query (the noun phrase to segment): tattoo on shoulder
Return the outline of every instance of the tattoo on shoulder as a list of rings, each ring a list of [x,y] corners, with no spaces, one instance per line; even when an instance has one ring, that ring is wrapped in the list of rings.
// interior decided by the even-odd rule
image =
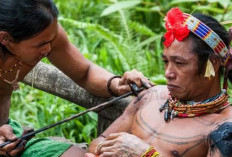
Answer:
[[[214,131],[210,133],[209,138],[210,136],[210,150],[212,154],[215,150],[216,149],[218,149],[223,156],[227,157],[231,157],[232,155],[232,122],[226,122],[221,125]]]
[[[146,97],[146,96],[150,94],[150,90],[147,90],[141,93],[137,96],[135,102],[134,100],[134,104],[138,103],[140,101]]]

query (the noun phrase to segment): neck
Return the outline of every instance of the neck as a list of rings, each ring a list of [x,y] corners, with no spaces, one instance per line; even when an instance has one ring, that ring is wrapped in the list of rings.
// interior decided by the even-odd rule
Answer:
[[[219,77],[210,78],[212,79],[212,80],[209,86],[203,91],[205,94],[202,93],[202,97],[203,96],[200,100],[200,101],[204,101],[205,100],[213,97],[221,93],[222,89],[221,91],[220,80],[220,78]]]
[[[206,80],[202,82],[202,86],[204,83],[205,86],[204,87],[203,85],[204,89],[200,84],[198,88],[202,90],[200,90],[196,91],[195,94],[190,96],[190,95],[184,99],[180,99],[178,100],[185,101],[191,101],[200,102],[204,101],[221,93],[221,89],[219,75],[214,76],[216,77],[211,77],[209,81],[209,78],[205,78]]]

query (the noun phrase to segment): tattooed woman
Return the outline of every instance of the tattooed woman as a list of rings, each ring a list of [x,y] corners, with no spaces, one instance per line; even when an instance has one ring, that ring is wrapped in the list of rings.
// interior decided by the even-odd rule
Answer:
[[[225,29],[212,17],[201,14],[196,14],[192,15],[183,13],[177,8],[173,8],[167,14],[165,20],[165,26],[167,31],[164,36],[164,46],[163,59],[165,66],[165,76],[167,80],[167,86],[156,86],[140,94],[127,108],[121,117],[120,117],[100,136],[92,142],[89,151],[92,152],[85,155],[88,156],[100,155],[100,157],[106,157],[110,156],[115,157],[123,156],[138,157],[156,157],[160,156],[167,157],[217,157],[221,156],[228,157],[232,156],[232,107],[228,101],[227,86],[227,78],[231,64],[231,55],[229,51],[229,35]],[[224,85],[221,89],[220,76],[222,75],[221,71],[225,71]]]

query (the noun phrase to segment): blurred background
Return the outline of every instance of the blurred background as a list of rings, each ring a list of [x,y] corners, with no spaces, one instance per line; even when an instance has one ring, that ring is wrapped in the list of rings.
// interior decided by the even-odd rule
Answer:
[[[151,0],[54,0],[59,10],[59,22],[64,28],[71,42],[76,45],[86,58],[117,75],[121,75],[127,70],[137,69],[157,84],[165,84],[164,71],[161,57],[163,46],[162,48],[161,39],[164,34],[164,17],[168,10],[174,7],[179,7],[182,11],[190,14],[198,12],[210,15],[215,18],[223,24],[227,30],[232,26],[232,0]],[[10,117],[18,121],[23,125],[29,126],[38,129],[44,126],[54,123],[86,109],[44,92],[20,83],[21,89],[14,92],[11,102],[11,108]],[[97,114],[92,112],[79,118],[38,135],[36,137],[53,136],[60,136],[69,139],[73,142],[89,142],[97,136]],[[50,64],[46,58],[42,61]],[[229,94],[232,94],[230,87]]]

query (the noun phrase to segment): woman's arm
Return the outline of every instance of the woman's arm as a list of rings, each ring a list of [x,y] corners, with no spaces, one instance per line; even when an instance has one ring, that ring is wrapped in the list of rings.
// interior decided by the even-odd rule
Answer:
[[[109,97],[111,96],[107,90],[107,86],[108,80],[115,75],[98,66],[86,59],[72,43],[68,39],[66,34],[61,26],[59,24],[58,28],[58,32],[55,40],[51,44],[51,53],[48,55],[48,59],[57,67],[67,75],[75,82],[82,87],[86,89],[92,93],[99,96],[105,97]],[[141,81],[147,82],[147,85],[150,85],[148,79],[143,76],[143,74],[135,70],[125,73],[122,78],[116,78],[112,80],[110,88],[116,94],[121,95],[131,90],[128,84],[132,82],[136,83],[141,88]]]

